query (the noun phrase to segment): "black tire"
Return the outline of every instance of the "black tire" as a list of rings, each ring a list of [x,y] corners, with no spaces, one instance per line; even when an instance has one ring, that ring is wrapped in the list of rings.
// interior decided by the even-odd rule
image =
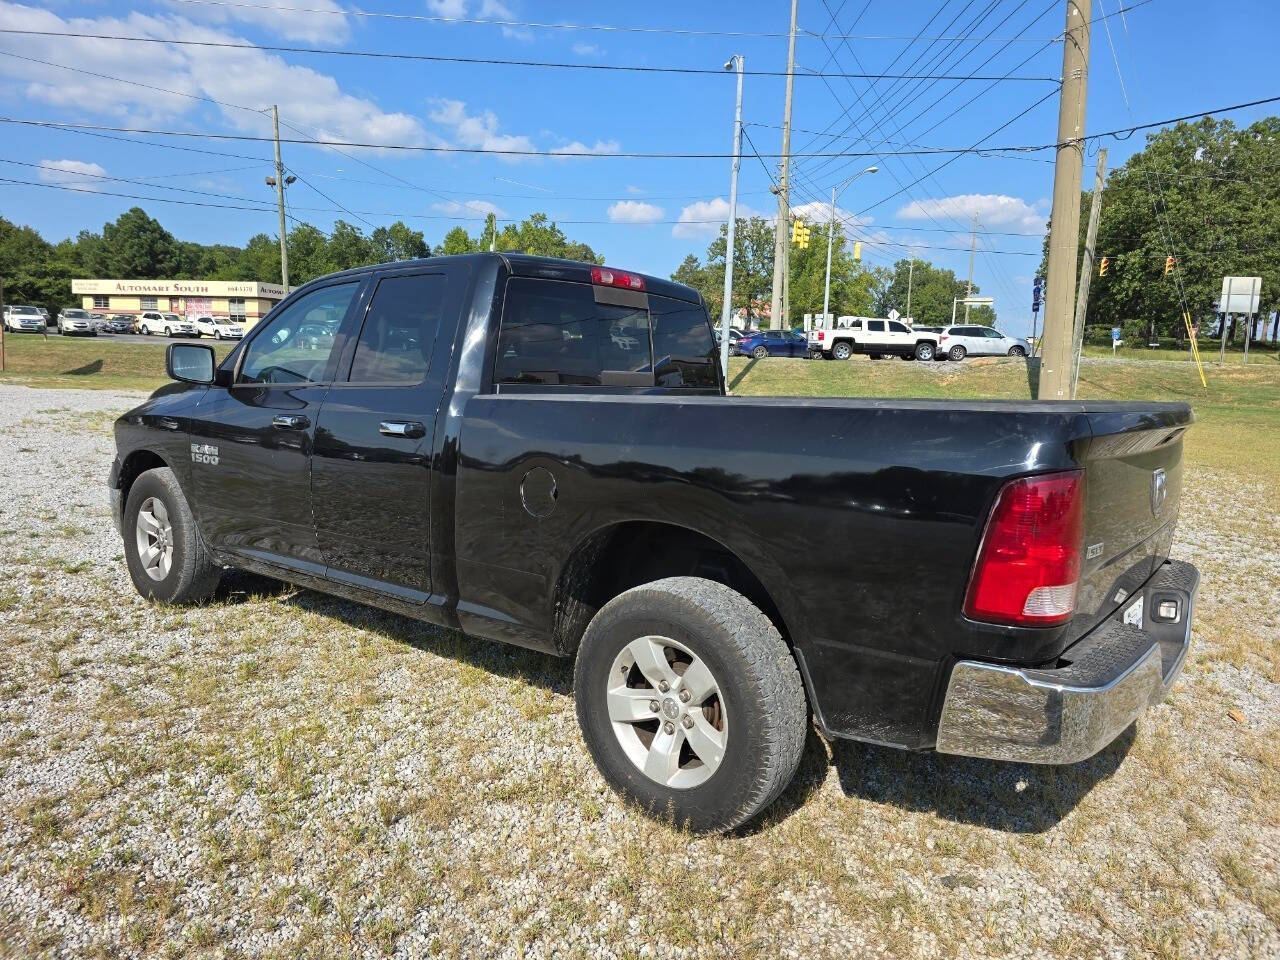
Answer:
[[[1019,345],[1015,345],[1009,349],[1008,356],[1018,358],[1025,357],[1026,353],[1025,349]]]
[[[921,342],[916,345],[914,356],[917,360],[924,361],[930,361],[934,359],[936,351],[934,345],[929,342]]]
[[[122,533],[126,561],[132,581],[139,594],[146,599],[168,604],[196,604],[210,598],[219,583],[223,571],[212,560],[176,478],[170,468],[158,468],[141,473],[130,489],[122,518]],[[154,579],[144,568],[139,553],[136,530],[138,514],[143,504],[151,498],[160,500],[167,512],[172,531],[173,553],[170,567],[164,579]]]
[[[577,715],[584,739],[600,772],[614,790],[649,813],[695,831],[727,831],[745,823],[772,803],[790,782],[799,764],[809,724],[806,697],[796,663],[774,625],[743,596],[721,583],[694,577],[675,577],[656,581],[628,590],[605,605],[589,623],[577,655],[574,684]],[[719,686],[726,726],[724,753],[715,771],[704,782],[685,788],[671,787],[649,777],[627,754],[609,716],[608,691],[615,660],[634,639],[655,635],[676,641],[705,662]]]
[[[851,358],[853,351],[851,345],[846,342],[839,342],[832,346],[832,358],[843,361]]]
[[[947,355],[950,361],[958,362],[964,359],[967,354],[966,349],[962,346],[957,345],[950,348]]]
[[[752,357],[758,360],[768,358],[768,349],[762,346],[758,346],[752,350]]]
[[[882,359],[883,355],[879,353],[870,353],[869,356],[871,360],[878,360]]]
[[[824,358],[824,355],[822,350],[818,348],[811,348],[808,355],[810,359],[816,360],[820,360]]]

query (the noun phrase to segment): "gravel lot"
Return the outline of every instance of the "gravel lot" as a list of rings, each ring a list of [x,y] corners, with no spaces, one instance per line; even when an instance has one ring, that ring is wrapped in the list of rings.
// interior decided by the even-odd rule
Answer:
[[[897,752],[811,737],[799,777],[765,821],[734,837],[694,838],[629,812],[607,791],[579,741],[569,692],[571,665],[249,577],[232,578],[215,604],[195,610],[151,608],[132,592],[103,487],[112,452],[111,420],[137,398],[114,393],[0,386],[0,399],[0,725],[0,956],[70,956],[845,957],[849,956],[1280,957],[1280,652],[1273,612],[1279,605],[1280,526],[1273,492],[1220,469],[1190,471],[1177,551],[1205,573],[1193,653],[1174,695],[1097,758],[1069,769],[1039,768]]]

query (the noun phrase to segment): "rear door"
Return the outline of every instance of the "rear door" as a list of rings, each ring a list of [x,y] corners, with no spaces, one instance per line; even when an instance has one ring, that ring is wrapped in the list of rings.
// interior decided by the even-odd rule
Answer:
[[[211,387],[195,410],[189,424],[197,509],[203,529],[214,547],[317,574],[324,572],[312,521],[310,469],[315,427],[322,400],[333,378],[343,326],[359,300],[363,279],[349,279],[315,288],[286,302],[258,327],[236,359],[230,388]],[[311,326],[333,332],[320,340],[306,339],[301,332]]]
[[[383,592],[410,602],[424,603],[431,592],[431,521],[432,443],[469,267],[455,262],[376,275],[338,366],[338,373],[319,413],[311,475],[312,505],[318,544],[329,578]]]
[[[887,347],[888,334],[885,320],[868,319],[864,321],[865,331],[864,343],[867,351],[873,353],[880,353]]]

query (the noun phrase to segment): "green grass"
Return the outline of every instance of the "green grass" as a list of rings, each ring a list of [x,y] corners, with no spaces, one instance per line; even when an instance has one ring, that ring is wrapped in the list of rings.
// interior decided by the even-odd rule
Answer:
[[[0,382],[23,383],[43,387],[74,387],[100,389],[129,389],[152,390],[166,382],[164,371],[165,344],[169,342],[190,342],[159,340],[155,344],[119,342],[106,335],[93,338],[71,338],[52,335],[45,337],[29,334],[7,334],[5,338],[5,371],[0,374]],[[211,343],[219,359],[228,352],[232,344]]]
[[[1123,346],[1114,352],[1115,359],[1176,362],[1188,362],[1190,349],[1178,349],[1170,345],[1153,349],[1142,346]],[[1249,363],[1280,365],[1280,351],[1274,343],[1264,345],[1252,344],[1249,354]],[[1206,364],[1217,364],[1220,354],[1219,343],[1203,338],[1198,342],[1202,361]],[[1225,365],[1241,365],[1244,359],[1243,344],[1228,345],[1225,354]],[[1103,358],[1114,356],[1110,345],[1100,345],[1086,344],[1083,350],[1084,356]]]

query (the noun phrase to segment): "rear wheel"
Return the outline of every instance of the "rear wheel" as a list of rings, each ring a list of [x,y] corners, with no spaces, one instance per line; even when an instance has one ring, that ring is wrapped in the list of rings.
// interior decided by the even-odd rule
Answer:
[[[131,487],[122,519],[122,529],[127,567],[136,589],[145,599],[173,604],[199,603],[212,595],[221,577],[221,570],[210,557],[176,478],[169,468],[158,468],[140,474]]]
[[[1009,349],[1008,356],[1013,357],[1026,357],[1026,350],[1020,345],[1015,345]]]
[[[150,335],[150,330],[145,323],[139,326],[139,332],[141,335],[148,336]]]
[[[758,346],[752,350],[752,356],[757,360],[766,358],[768,354],[767,348],[763,346]]]
[[[928,342],[921,342],[916,345],[914,356],[921,361],[929,361],[933,359],[935,354],[935,349],[933,344]]]
[[[774,801],[790,781],[801,759],[808,717],[804,691],[795,662],[774,625],[742,595],[721,584],[692,576],[659,580],[628,590],[601,608],[586,630],[576,660],[574,682],[576,709],[583,736],[599,770],[612,788],[650,813],[697,831],[730,830],[753,817]]]
[[[883,354],[877,353],[870,353],[869,356],[871,360],[878,360],[882,359]]]
[[[811,348],[809,352],[809,359],[819,360],[823,359],[824,355],[822,350],[818,348]]]
[[[960,361],[964,359],[967,353],[966,349],[962,346],[957,345],[950,348],[948,352],[948,358],[952,361]]]
[[[852,348],[850,344],[846,342],[839,342],[834,345],[832,349],[832,357],[837,360],[848,360],[852,355]]]

